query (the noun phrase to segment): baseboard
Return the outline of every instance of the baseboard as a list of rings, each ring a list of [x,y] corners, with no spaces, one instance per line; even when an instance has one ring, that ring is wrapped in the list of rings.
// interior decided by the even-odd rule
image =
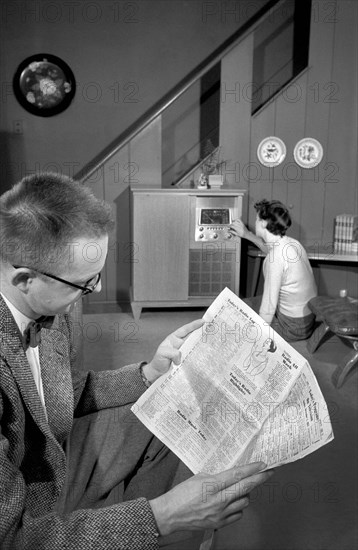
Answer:
[[[131,307],[129,302],[96,302],[92,303],[83,303],[83,314],[91,314],[112,313],[131,313]]]

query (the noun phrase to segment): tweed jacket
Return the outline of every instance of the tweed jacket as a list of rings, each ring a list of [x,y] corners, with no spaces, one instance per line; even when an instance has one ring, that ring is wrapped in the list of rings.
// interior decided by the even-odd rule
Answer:
[[[97,372],[73,371],[74,357],[72,331],[69,315],[56,316],[52,330],[42,329],[42,338],[39,350],[48,421],[45,415],[22,343],[17,325],[4,301],[0,295],[0,550],[155,550],[159,547],[155,521],[148,501],[142,498],[101,509],[78,510],[66,516],[60,516],[55,511],[55,505],[65,481],[66,459],[62,445],[70,432],[74,416],[79,416],[105,408],[122,405],[135,401],[146,389],[139,372],[138,365],[131,365],[115,371]]]

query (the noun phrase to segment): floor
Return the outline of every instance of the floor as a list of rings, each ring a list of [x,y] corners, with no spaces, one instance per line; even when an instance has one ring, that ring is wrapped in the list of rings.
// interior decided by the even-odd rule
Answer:
[[[307,358],[316,376],[328,406],[335,437],[333,441],[302,460],[277,468],[274,476],[251,495],[251,505],[245,510],[242,520],[217,532],[214,539],[213,550],[352,550],[358,547],[358,403],[357,395],[358,383],[358,365],[340,389],[336,389],[331,379],[338,363],[350,350],[349,344],[334,336],[325,342],[313,355],[309,354],[305,340],[293,346]],[[151,359],[157,347],[166,336],[180,326],[202,316],[205,311],[199,309],[163,310],[144,310],[139,320],[135,321],[130,313],[84,314],[84,354],[86,368],[97,370],[118,368],[129,363]],[[197,550],[183,543],[177,550]]]

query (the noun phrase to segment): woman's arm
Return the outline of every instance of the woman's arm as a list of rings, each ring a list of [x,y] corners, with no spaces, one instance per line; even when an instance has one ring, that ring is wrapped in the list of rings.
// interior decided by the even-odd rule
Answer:
[[[268,248],[262,238],[257,236],[253,233],[245,226],[241,220],[235,220],[230,226],[230,233],[235,237],[245,238],[251,242],[265,253],[268,254]]]
[[[266,259],[264,268],[265,280],[262,300],[259,312],[259,314],[266,323],[270,325],[275,314],[279,299],[279,294],[282,282],[283,274],[283,267],[276,254],[275,262],[269,260],[273,260],[273,254],[271,259],[270,256]]]

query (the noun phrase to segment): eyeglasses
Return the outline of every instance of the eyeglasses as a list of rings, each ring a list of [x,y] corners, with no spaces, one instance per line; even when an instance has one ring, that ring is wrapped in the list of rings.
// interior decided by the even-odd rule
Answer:
[[[33,268],[29,268],[25,266],[13,265],[14,268],[21,268],[32,269],[36,272],[58,281],[73,287],[81,290],[83,295],[91,293],[95,290],[99,283],[101,279],[101,274],[100,272],[93,278],[88,281],[85,286],[81,286],[68,281],[54,275],[43,272]],[[89,283],[94,279],[95,279],[93,284],[89,286]]]

